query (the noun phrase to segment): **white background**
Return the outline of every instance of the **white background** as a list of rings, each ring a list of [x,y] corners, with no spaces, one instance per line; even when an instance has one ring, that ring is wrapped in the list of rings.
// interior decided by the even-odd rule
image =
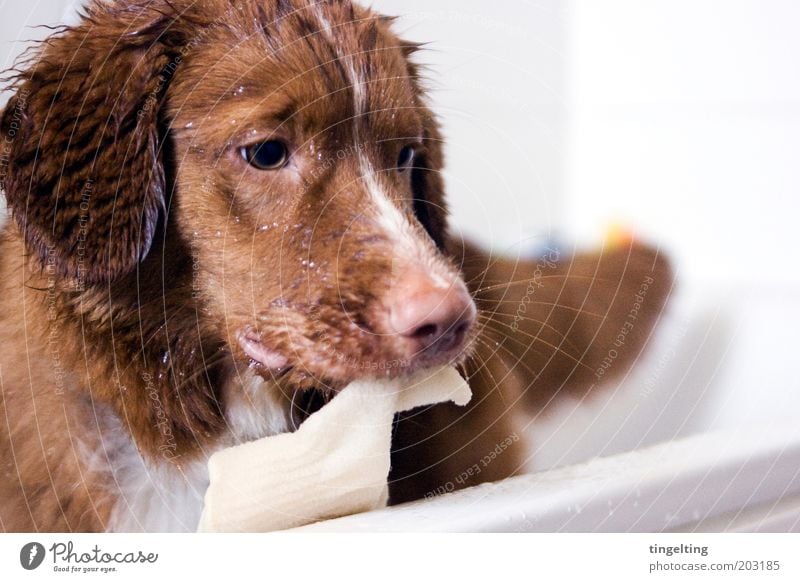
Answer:
[[[609,223],[624,222],[673,257],[682,284],[656,346],[622,387],[576,409],[570,404],[530,429],[539,450],[531,467],[547,467],[620,451],[699,431],[754,425],[768,427],[779,418],[796,418],[800,408],[800,383],[796,369],[796,329],[800,329],[800,281],[798,212],[800,181],[800,4],[792,0],[565,0],[487,2],[481,0],[373,0],[376,10],[405,16],[396,25],[410,39],[433,42],[422,58],[430,64],[434,103],[444,122],[449,145],[448,184],[455,225],[498,249],[521,252],[554,235],[568,244],[597,245]],[[21,47],[11,41],[41,35],[24,25],[57,22],[67,1],[25,2],[0,0],[0,65]],[[651,394],[641,391],[647,381],[657,386]]]

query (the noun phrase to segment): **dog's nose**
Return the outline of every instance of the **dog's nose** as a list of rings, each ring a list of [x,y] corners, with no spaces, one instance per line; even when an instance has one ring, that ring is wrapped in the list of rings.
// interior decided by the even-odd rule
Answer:
[[[408,341],[413,355],[424,355],[430,356],[456,352],[461,349],[476,318],[476,308],[464,283],[459,279],[449,285],[421,273],[406,273],[393,290],[390,304],[389,321],[390,331]]]

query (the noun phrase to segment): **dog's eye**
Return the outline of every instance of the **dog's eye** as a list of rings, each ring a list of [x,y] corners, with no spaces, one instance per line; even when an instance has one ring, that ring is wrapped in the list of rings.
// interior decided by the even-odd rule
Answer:
[[[241,148],[241,155],[250,165],[260,170],[275,170],[284,166],[288,158],[288,149],[285,143],[277,140],[268,141]]]
[[[410,168],[411,164],[413,163],[416,151],[414,145],[408,145],[403,147],[399,154],[397,164],[397,169],[402,172]]]

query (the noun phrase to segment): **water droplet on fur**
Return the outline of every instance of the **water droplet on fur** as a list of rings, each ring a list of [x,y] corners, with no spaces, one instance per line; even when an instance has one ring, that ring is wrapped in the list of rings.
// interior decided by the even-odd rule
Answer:
[[[167,364],[169,360],[169,354],[168,352],[164,352],[162,355],[162,356],[161,360],[163,364]]]
[[[270,225],[266,224],[259,226],[259,232],[263,232],[268,231],[271,227]]]
[[[189,129],[193,127],[193,122],[188,122],[184,127],[187,129]]]
[[[245,93],[245,88],[244,86],[240,86],[236,88],[234,92],[234,95],[239,96]]]
[[[234,216],[232,220],[234,224],[239,224],[241,220],[239,216]]]
[[[222,232],[218,230],[219,231],[216,231],[215,235],[217,238],[221,238],[222,236]]]

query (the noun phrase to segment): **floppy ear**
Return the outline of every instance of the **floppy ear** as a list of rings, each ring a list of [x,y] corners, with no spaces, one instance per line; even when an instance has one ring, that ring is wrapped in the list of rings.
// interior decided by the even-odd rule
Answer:
[[[17,75],[13,88],[17,91],[8,104],[0,122],[7,146],[0,182],[13,215],[30,249],[56,268],[60,274],[90,283],[104,282],[131,271],[149,250],[166,191],[163,157],[164,128],[159,122],[169,77],[180,60],[174,43],[170,43],[172,18],[142,2],[130,1],[111,4],[92,3],[80,25],[62,30],[43,42],[38,52],[26,61],[29,67]]]

